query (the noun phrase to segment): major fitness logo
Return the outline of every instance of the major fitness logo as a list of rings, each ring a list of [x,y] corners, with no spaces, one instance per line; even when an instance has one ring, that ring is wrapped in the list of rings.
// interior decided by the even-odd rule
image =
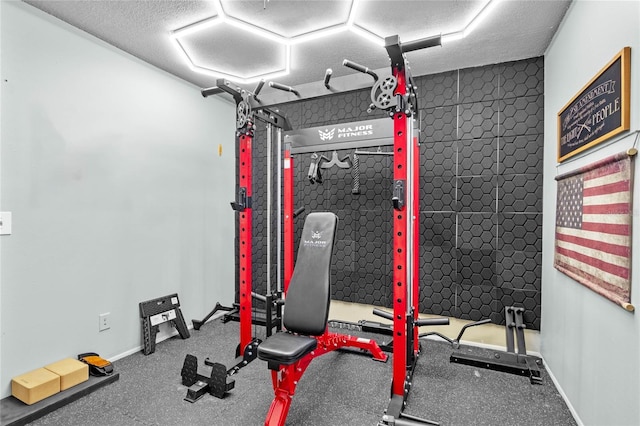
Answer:
[[[322,232],[320,231],[313,231],[311,234],[311,239],[303,240],[304,247],[322,248],[326,247],[328,243],[328,241],[322,238]]]
[[[324,133],[322,130],[318,130],[319,136],[321,141],[332,140],[334,136],[335,131],[335,127],[331,130],[325,129]]]
[[[321,141],[328,141],[333,139],[336,134],[337,129],[337,139],[343,139],[356,138],[366,136],[370,136],[374,134],[373,125],[369,124],[364,125],[349,126],[339,127],[335,127],[330,130],[329,129],[321,130],[317,130]]]

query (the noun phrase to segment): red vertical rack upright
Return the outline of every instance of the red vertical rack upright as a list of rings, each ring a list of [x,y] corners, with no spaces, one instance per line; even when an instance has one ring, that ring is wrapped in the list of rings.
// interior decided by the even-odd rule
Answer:
[[[293,212],[293,201],[294,203],[293,188],[294,158],[292,158],[290,148],[285,146],[283,166],[284,171],[283,176],[283,210],[284,214],[283,233],[284,245],[283,243],[284,259],[284,265],[283,288],[285,295],[292,275],[294,267],[294,255]]]
[[[403,111],[396,111],[393,116],[394,126],[394,194],[393,245],[393,310],[394,314],[393,331],[393,371],[392,394],[403,395],[407,362],[410,356],[407,346],[407,335],[409,331],[405,320],[407,313],[407,300],[408,286],[413,284],[408,283],[410,262],[407,251],[407,238],[409,230],[410,219],[408,215],[408,209],[404,201],[407,182],[407,170],[409,166],[409,153],[407,141],[407,114]],[[393,67],[393,75],[397,81],[396,96],[406,96],[406,89],[404,68]]]
[[[242,197],[246,201],[244,207],[239,213],[239,242],[239,304],[240,326],[240,339],[238,355],[244,355],[245,348],[252,340],[251,330],[252,302],[252,211],[251,203],[252,191],[252,144],[253,140],[252,123],[247,122],[247,131],[239,136],[239,191],[243,192]]]

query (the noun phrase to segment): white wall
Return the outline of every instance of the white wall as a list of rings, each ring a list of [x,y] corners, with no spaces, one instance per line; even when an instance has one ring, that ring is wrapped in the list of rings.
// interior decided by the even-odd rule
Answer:
[[[543,249],[541,352],[580,419],[585,425],[640,425],[640,312],[630,313],[571,279],[553,268],[556,185],[555,176],[613,154],[624,151],[634,145],[636,134],[622,138],[600,149],[595,148],[576,159],[556,168],[556,153],[557,141],[556,114],[601,68],[625,46],[632,46],[631,70],[631,132],[640,130],[640,1],[593,1],[577,0],[572,4],[545,56],[545,143]],[[634,193],[635,202],[633,220],[636,224],[633,236],[633,262],[632,303],[640,311],[640,245],[640,184],[636,179]],[[636,178],[640,175],[636,158]]]
[[[0,210],[13,212],[13,235],[0,237],[1,291],[1,339],[0,396],[9,395],[11,377],[65,357],[92,350],[108,359],[141,346],[138,302],[178,292],[186,319],[201,318],[218,302],[231,304],[234,292],[234,216],[228,202],[234,199],[234,106],[224,100],[200,97],[199,89],[142,62],[23,3],[1,1],[1,177]],[[98,314],[111,312],[111,330],[98,333]],[[218,144],[223,144],[223,155],[218,157]],[[162,331],[165,335],[173,331],[167,326]]]

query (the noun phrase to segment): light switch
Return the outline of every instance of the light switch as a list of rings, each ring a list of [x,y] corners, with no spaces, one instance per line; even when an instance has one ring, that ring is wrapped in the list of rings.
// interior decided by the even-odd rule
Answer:
[[[12,213],[10,212],[0,212],[0,235],[10,235],[12,232]]]

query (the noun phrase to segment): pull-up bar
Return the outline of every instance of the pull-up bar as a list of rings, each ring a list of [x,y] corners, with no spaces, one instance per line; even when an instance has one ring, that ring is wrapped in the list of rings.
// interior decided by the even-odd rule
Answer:
[[[385,48],[392,62],[392,67],[397,67],[403,69],[405,66],[405,60],[404,55],[405,53],[436,46],[441,46],[441,35],[420,39],[402,44],[398,35],[394,35],[385,38]]]

